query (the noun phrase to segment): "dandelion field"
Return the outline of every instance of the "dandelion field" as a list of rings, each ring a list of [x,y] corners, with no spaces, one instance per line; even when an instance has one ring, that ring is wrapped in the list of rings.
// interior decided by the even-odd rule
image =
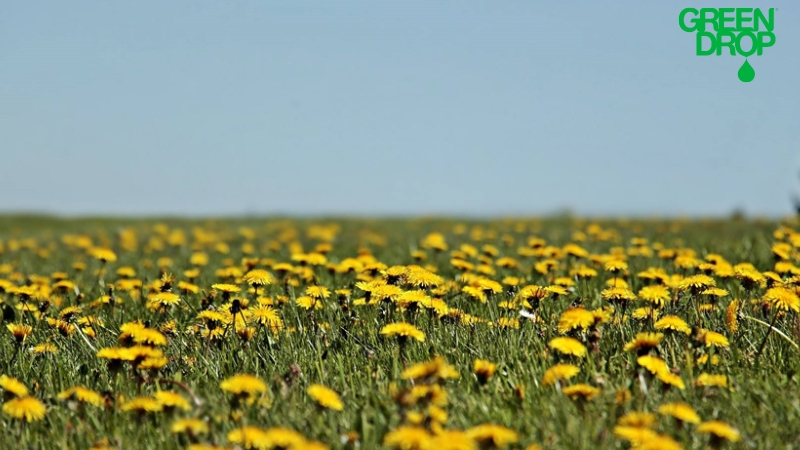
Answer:
[[[0,216],[0,393],[2,397],[0,448],[166,449],[256,448],[260,449],[387,448],[403,449],[556,448],[792,448],[800,436],[800,298],[800,221],[511,219],[487,221],[427,220],[70,220]]]

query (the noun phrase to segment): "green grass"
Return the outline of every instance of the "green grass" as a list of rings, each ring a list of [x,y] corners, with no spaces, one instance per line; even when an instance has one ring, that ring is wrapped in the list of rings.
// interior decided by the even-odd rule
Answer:
[[[587,383],[602,389],[602,394],[582,407],[541,381],[545,370],[559,360],[546,345],[556,335],[557,317],[573,303],[592,309],[609,304],[600,295],[611,276],[587,259],[600,275],[576,284],[576,291],[560,299],[544,299],[537,312],[543,323],[526,320],[515,310],[501,310],[497,304],[514,296],[500,292],[483,304],[457,291],[441,297],[448,305],[488,321],[501,317],[521,319],[519,329],[443,320],[424,310],[413,314],[390,305],[341,307],[334,295],[312,314],[293,303],[310,282],[286,288],[279,282],[265,288],[264,296],[288,295],[289,301],[278,309],[287,329],[276,334],[261,328],[248,343],[231,332],[214,344],[186,330],[195,324],[203,293],[183,295],[183,302],[166,312],[151,311],[124,291],[115,293],[124,303],[93,309],[86,305],[107,292],[103,284],[117,281],[116,268],[130,265],[145,285],[159,278],[158,258],[172,258],[168,271],[181,281],[193,252],[202,249],[211,257],[194,283],[207,293],[216,282],[215,270],[229,263],[242,266],[242,244],[253,244],[256,258],[293,263],[289,242],[297,240],[308,253],[320,242],[305,233],[317,223],[340,225],[327,260],[334,263],[357,256],[359,248],[369,249],[377,260],[387,265],[431,264],[445,280],[455,280],[462,274],[451,265],[451,252],[463,244],[496,246],[500,254],[520,261],[521,269],[494,268],[495,274],[485,276],[499,282],[508,275],[521,278],[521,285],[550,285],[554,276],[566,276],[576,260],[560,259],[557,271],[546,276],[531,269],[538,258],[518,256],[517,250],[533,235],[545,239],[548,245],[563,247],[594,222],[574,219],[463,221],[439,219],[401,220],[332,219],[328,220],[165,220],[169,233],[156,233],[153,220],[0,217],[1,277],[20,287],[31,281],[31,276],[66,272],[82,293],[61,295],[64,304],[46,311],[51,318],[68,305],[84,305],[83,315],[93,315],[103,320],[93,339],[84,339],[79,332],[69,336],[17,308],[20,296],[0,292],[7,321],[33,325],[34,331],[19,347],[4,323],[0,333],[0,372],[23,382],[48,408],[43,420],[25,424],[3,415],[0,419],[0,448],[86,448],[106,437],[115,448],[183,448],[186,441],[168,430],[176,417],[196,417],[207,420],[212,431],[199,441],[227,445],[226,434],[243,425],[292,428],[333,448],[343,448],[341,436],[356,430],[361,449],[379,448],[386,433],[404,423],[403,413],[390,394],[390,383],[407,388],[397,340],[380,337],[381,326],[398,320],[413,323],[427,335],[424,342],[409,341],[404,350],[407,365],[441,355],[461,373],[460,379],[448,381],[447,429],[466,429],[482,423],[501,424],[519,434],[518,449],[534,443],[546,448],[627,448],[629,444],[613,435],[614,424],[622,414],[632,411],[655,412],[660,404],[680,400],[693,406],[704,420],[721,420],[740,430],[742,441],[725,445],[731,448],[791,448],[800,435],[800,358],[797,314],[791,311],[776,320],[775,326],[788,340],[752,319],[770,322],[775,315],[758,304],[744,306],[736,334],[727,327],[724,313],[731,299],[760,299],[766,288],[745,289],[737,279],[715,276],[717,286],[730,291],[710,312],[698,314],[688,293],[682,293],[661,314],[679,314],[687,323],[725,334],[731,347],[715,350],[719,365],[697,365],[696,358],[710,350],[695,345],[691,336],[668,336],[659,346],[659,355],[681,374],[686,390],[667,389],[657,380],[649,380],[644,391],[634,353],[622,349],[638,332],[653,331],[652,321],[630,319],[603,325],[598,351],[577,362],[582,372],[566,384]],[[778,222],[727,221],[605,220],[596,222],[616,235],[607,240],[588,239],[577,243],[594,255],[608,254],[616,247],[629,248],[631,237],[642,237],[670,248],[694,249],[698,259],[715,252],[732,264],[749,262],[761,271],[774,270],[775,258],[770,249]],[[142,377],[128,367],[114,374],[95,350],[116,345],[120,324],[140,319],[155,329],[168,320],[176,320],[178,331],[163,349],[170,361],[160,372]],[[188,399],[192,393],[203,403],[187,412],[138,414],[119,411],[120,399],[153,394],[158,388],[176,390]],[[230,397],[219,388],[220,381],[236,373],[251,373],[266,381],[270,389],[264,400],[231,416]],[[696,270],[676,268],[672,259],[629,256],[629,287],[636,293],[646,282],[635,275],[649,267],[661,267],[671,274],[691,275]],[[687,448],[706,448],[710,437],[660,415],[654,429],[681,442]],[[94,245],[113,248],[119,259],[106,265],[104,276],[94,273],[103,266],[81,249],[63,243],[65,233],[90,236]],[[79,384],[110,396],[110,407],[79,407],[55,398],[60,391]],[[321,383],[339,392],[346,407],[340,412],[319,409],[304,391],[312,383]],[[314,283],[331,289],[352,288],[352,300],[364,296],[355,286],[356,274],[332,274],[323,266],[314,269]],[[410,255],[433,230],[445,234],[448,251],[426,250],[427,261],[417,262]],[[475,358],[497,362],[499,371],[482,387],[471,372]],[[693,387],[693,382],[701,371],[728,376],[730,389]],[[137,248],[124,251],[118,236],[122,227],[136,231]],[[43,342],[52,342],[58,349],[57,355],[35,356],[28,349]],[[633,398],[624,405],[615,404],[616,391],[629,388]],[[193,229],[216,233],[213,242],[199,242]],[[169,243],[173,230],[183,230],[186,241]],[[251,240],[238,231],[243,225],[256,232]],[[220,254],[213,245],[225,241],[230,253]],[[483,229],[483,240],[473,240],[473,230]],[[85,261],[86,270],[74,271],[74,262]],[[517,386],[525,386],[524,400],[515,395]],[[455,234],[456,224],[466,225],[467,233]],[[379,245],[368,236],[382,236],[386,245]],[[759,344],[766,338],[765,349],[757,359]]]

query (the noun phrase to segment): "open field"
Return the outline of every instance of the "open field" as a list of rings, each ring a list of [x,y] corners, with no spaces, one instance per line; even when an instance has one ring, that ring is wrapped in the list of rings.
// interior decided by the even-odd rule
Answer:
[[[800,299],[800,224],[796,221],[690,220],[588,220],[568,219],[469,221],[434,219],[404,220],[72,220],[0,216],[0,356],[2,405],[0,448],[256,448],[289,449],[345,448],[450,449],[507,448],[791,448],[800,437]]]

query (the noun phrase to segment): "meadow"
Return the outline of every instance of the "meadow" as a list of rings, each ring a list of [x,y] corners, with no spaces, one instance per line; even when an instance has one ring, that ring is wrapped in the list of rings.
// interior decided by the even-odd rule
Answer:
[[[318,219],[114,220],[0,216],[0,396],[0,448],[129,449],[470,449],[631,448],[636,449],[793,448],[800,439],[800,298],[800,222],[738,219],[594,220],[573,218],[472,220],[422,219]]]

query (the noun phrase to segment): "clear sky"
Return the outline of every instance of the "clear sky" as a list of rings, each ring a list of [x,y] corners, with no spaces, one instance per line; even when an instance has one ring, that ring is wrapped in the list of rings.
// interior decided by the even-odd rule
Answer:
[[[582,214],[727,214],[737,206],[752,214],[789,214],[791,190],[800,191],[800,2],[794,1],[561,1],[134,1],[47,1],[9,1],[0,5],[0,211],[41,211],[68,214],[406,214],[535,215],[567,208]],[[776,45],[750,60],[758,75],[747,85],[736,78],[743,56],[696,57],[695,36],[678,28],[678,13],[687,6],[776,8]]]

